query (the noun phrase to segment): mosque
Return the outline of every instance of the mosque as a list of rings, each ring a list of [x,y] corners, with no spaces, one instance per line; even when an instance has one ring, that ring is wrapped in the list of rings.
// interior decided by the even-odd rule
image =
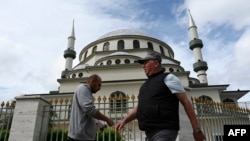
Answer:
[[[74,51],[75,37],[74,25],[73,25],[71,34],[68,38],[68,44],[67,48],[64,52],[65,64],[65,68],[61,74],[61,78],[57,79],[59,86],[58,91],[52,91],[45,97],[51,97],[74,92],[77,85],[82,82],[86,82],[87,77],[92,74],[97,74],[101,76],[103,81],[101,90],[95,95],[102,95],[109,96],[113,93],[130,94],[137,94],[141,85],[146,79],[146,77],[141,67],[142,66],[134,61],[140,58],[146,56],[147,53],[153,52],[159,54],[162,58],[162,67],[166,69],[166,71],[174,74],[179,78],[186,89],[189,96],[196,97],[202,97],[220,102],[235,102],[249,92],[236,90],[234,91],[226,91],[230,84],[214,85],[209,85],[206,72],[209,67],[207,63],[203,58],[202,53],[203,44],[201,39],[198,38],[197,27],[190,13],[189,14],[189,25],[188,29],[190,37],[189,48],[194,54],[193,70],[197,73],[197,78],[190,77],[190,71],[185,70],[181,65],[180,61],[174,58],[174,51],[168,44],[141,31],[132,29],[122,29],[113,31],[105,34],[84,47],[79,54],[79,63],[75,66],[72,65],[77,53]]]
[[[49,99],[59,97],[72,97],[77,85],[80,83],[86,82],[87,77],[93,74],[97,74],[101,76],[103,82],[101,90],[96,93],[95,96],[104,96],[108,97],[132,95],[137,96],[140,87],[147,78],[143,71],[140,64],[136,63],[136,60],[153,52],[159,54],[162,58],[162,68],[165,68],[166,72],[172,73],[180,79],[186,90],[189,97],[195,97],[207,100],[224,103],[228,102],[233,103],[237,103],[237,100],[248,93],[248,90],[242,90],[228,91],[229,84],[213,85],[209,84],[206,72],[209,67],[207,63],[203,58],[202,52],[203,44],[202,40],[198,37],[197,27],[190,13],[189,14],[189,25],[188,30],[190,38],[189,47],[194,55],[193,70],[197,73],[197,78],[190,77],[190,71],[185,70],[181,65],[180,61],[175,59],[173,49],[166,43],[141,31],[132,29],[122,29],[113,31],[105,34],[94,41],[88,44],[78,53],[74,50],[76,36],[75,38],[74,23],[73,25],[71,34],[68,38],[68,44],[66,49],[64,52],[65,64],[65,68],[61,73],[61,78],[57,79],[59,85],[58,90],[48,92],[50,93],[42,95],[45,99]],[[188,121],[186,117],[182,116],[181,119],[181,123],[188,130],[191,125],[185,125],[185,122]],[[73,62],[76,58],[76,54],[79,54],[79,63],[73,67]],[[179,111],[185,113],[182,109]]]

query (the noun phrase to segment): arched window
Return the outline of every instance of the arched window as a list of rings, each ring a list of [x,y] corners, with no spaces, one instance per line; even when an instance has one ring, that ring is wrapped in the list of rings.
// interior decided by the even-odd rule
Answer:
[[[105,42],[107,43],[104,43],[103,47],[103,51],[109,51],[109,46],[110,46],[109,42]]]
[[[200,96],[198,99],[205,101],[213,101],[211,97],[204,95]]]
[[[138,40],[134,40],[133,43],[133,48],[135,49],[139,49],[140,47],[139,41]]]
[[[215,110],[215,109],[212,103],[213,101],[211,97],[205,95],[203,95],[197,98],[199,99],[197,100],[201,101],[196,103],[198,115],[204,115],[202,116],[207,115],[214,114]]]
[[[92,53],[95,53],[97,50],[97,46],[94,46],[92,50]]]
[[[123,40],[119,40],[118,43],[118,47],[117,45],[118,49],[116,50],[124,50],[124,41]]]
[[[234,100],[227,98],[223,100],[223,103],[228,104],[230,104],[235,105],[235,104]]]
[[[227,98],[222,101],[225,105],[225,107],[228,107],[226,109],[222,109],[222,112],[228,113],[230,110],[228,109],[237,109],[238,107],[236,103],[235,104],[234,100]]]
[[[174,58],[172,53],[169,51],[168,52],[170,58]]]
[[[125,93],[124,93],[120,91],[116,91],[110,94],[111,99],[110,104],[111,113],[112,112],[126,112],[127,110],[127,102]]]
[[[159,46],[161,53],[161,54],[165,56],[165,54],[164,50],[162,46]]]
[[[151,50],[153,50],[153,44],[150,42],[146,43],[148,44],[148,48]]]
[[[86,59],[88,51],[86,51],[84,57],[84,59]]]

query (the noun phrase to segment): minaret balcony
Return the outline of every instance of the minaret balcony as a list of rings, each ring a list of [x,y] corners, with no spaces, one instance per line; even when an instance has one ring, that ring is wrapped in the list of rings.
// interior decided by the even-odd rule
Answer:
[[[201,61],[194,63],[193,66],[194,71],[197,72],[201,70],[206,71],[208,69],[207,62],[203,61]]]
[[[75,59],[76,55],[76,52],[74,50],[68,49],[64,51],[64,58],[70,57],[74,59]]]
[[[66,68],[65,70],[61,72],[61,78],[64,78],[62,79],[66,78],[66,74],[69,72]]]
[[[192,51],[193,49],[199,47],[200,48],[204,47],[203,46],[202,40],[198,39],[193,39],[195,40],[191,40],[189,43],[189,46]]]

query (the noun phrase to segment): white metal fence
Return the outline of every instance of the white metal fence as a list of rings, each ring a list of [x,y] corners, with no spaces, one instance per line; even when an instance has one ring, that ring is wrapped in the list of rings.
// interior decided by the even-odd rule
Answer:
[[[197,114],[197,117],[201,126],[202,130],[205,132],[206,138],[209,141],[223,141],[224,129],[224,125],[250,125],[250,111],[249,106],[250,108],[250,102],[234,103],[222,103],[206,100],[192,98],[193,106]]]
[[[7,141],[9,136],[9,133],[11,126],[14,110],[15,104],[14,100],[13,102],[5,102],[7,103],[3,102],[1,103],[0,114],[0,141]]]
[[[207,141],[223,141],[223,132],[224,125],[250,125],[250,102],[232,103],[222,103],[192,98],[192,103],[196,113],[198,119],[202,129],[206,135]],[[48,131],[46,136],[48,141],[67,141],[67,133],[69,122],[72,99],[70,98],[66,98],[64,99],[61,98],[57,99],[53,99],[50,101],[50,105],[44,107],[44,115],[50,114],[50,121],[45,120],[41,125],[48,125]],[[116,122],[117,122],[124,118],[133,108],[137,103],[135,96],[118,96],[120,97],[115,96],[113,97],[100,97],[94,98],[94,101],[97,109],[98,109],[107,116],[112,118]],[[126,126],[119,134],[114,132],[114,128],[108,128],[104,130],[98,132],[97,136],[97,140],[102,141],[144,141],[145,137],[144,133],[139,130],[137,120],[135,120],[126,125]],[[0,141],[7,141],[9,134],[15,106],[15,102],[2,102],[0,110]]]

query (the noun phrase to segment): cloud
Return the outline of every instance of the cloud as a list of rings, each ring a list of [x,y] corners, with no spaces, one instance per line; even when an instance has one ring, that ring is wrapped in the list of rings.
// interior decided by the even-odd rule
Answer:
[[[186,10],[183,7],[188,7],[191,11],[196,23],[200,37],[204,43],[203,52],[204,60],[208,62],[209,68],[207,72],[208,76],[208,81],[213,84],[230,84],[229,90],[242,89],[249,90],[249,84],[250,77],[247,75],[249,68],[250,63],[248,57],[249,51],[250,37],[249,33],[250,27],[250,17],[248,11],[250,8],[250,1],[246,0],[229,0],[231,1],[223,0],[218,1],[212,0],[186,0],[185,4],[183,4],[187,6],[182,6],[180,9]],[[249,94],[243,98],[250,100]]]
[[[250,65],[250,60],[248,55],[250,54],[250,46],[249,44],[250,40],[249,42],[250,36],[250,28],[249,28],[243,32],[239,40],[236,42],[235,47],[236,52],[235,53],[235,64],[234,62],[235,67],[240,68],[246,68],[246,64]]]
[[[196,21],[202,29],[205,24],[209,23],[213,23],[217,25],[226,24],[231,24],[234,28],[239,30],[246,27],[247,25],[248,27],[250,22],[250,18],[248,12],[250,8],[249,1],[247,0],[229,0],[231,1],[225,0],[219,0],[221,1],[213,0],[186,0],[186,4],[187,6],[191,11],[193,15],[197,20]]]
[[[249,46],[250,40],[249,42],[250,36],[250,28],[243,33],[239,39],[235,44],[234,49],[235,47],[235,51],[232,57],[232,61],[227,64],[227,68],[230,73],[230,75],[233,75],[230,80],[233,83],[237,83],[241,85],[236,85],[239,89],[249,89],[249,85],[250,75],[248,75],[249,71],[250,62],[249,58],[250,50],[250,44]],[[231,87],[235,88],[234,86]],[[238,87],[240,86],[240,88]]]

